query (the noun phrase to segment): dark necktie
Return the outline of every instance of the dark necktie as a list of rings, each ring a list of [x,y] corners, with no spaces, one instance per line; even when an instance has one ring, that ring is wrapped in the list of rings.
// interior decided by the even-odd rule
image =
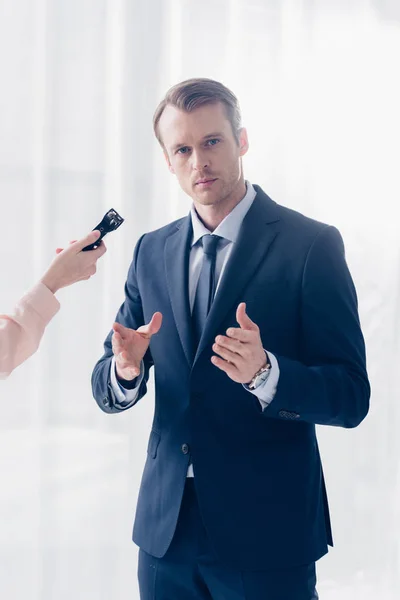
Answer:
[[[203,261],[196,291],[192,314],[194,345],[195,349],[197,348],[205,323],[208,314],[214,297],[216,286],[215,269],[217,245],[222,238],[216,235],[206,234],[201,239],[203,250]]]

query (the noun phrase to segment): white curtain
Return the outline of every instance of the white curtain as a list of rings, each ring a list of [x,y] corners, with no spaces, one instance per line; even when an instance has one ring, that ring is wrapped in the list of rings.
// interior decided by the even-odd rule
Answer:
[[[95,278],[60,292],[61,312],[50,325],[39,352],[0,386],[0,597],[9,600],[137,600],[136,567],[137,549],[129,539],[153,406],[153,387],[135,409],[116,416],[101,413],[91,396],[90,375],[123,297],[123,285],[137,236],[187,213],[190,203],[167,170],[151,129],[152,112],[169,85],[191,76],[208,76],[222,81],[238,94],[251,143],[245,162],[246,178],[261,185],[276,201],[340,228],[345,241],[348,261],[356,283],[373,393],[370,415],[357,430],[318,429],[330,499],[336,546],[318,565],[320,599],[397,599],[400,586],[400,414],[400,250],[398,214],[399,192],[399,108],[400,6],[397,0],[93,0],[0,0],[0,203],[1,311],[11,310],[14,301],[38,279],[57,247],[88,232],[111,206],[127,219],[123,226],[107,240],[109,250]]]

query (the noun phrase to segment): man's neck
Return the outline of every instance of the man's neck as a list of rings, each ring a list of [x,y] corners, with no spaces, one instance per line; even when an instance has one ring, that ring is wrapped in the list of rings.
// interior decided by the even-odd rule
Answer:
[[[239,184],[232,194],[226,198],[224,200],[213,205],[205,206],[194,201],[194,205],[197,213],[200,219],[209,231],[213,232],[225,218],[243,199],[246,194],[246,185],[244,180],[241,180]]]

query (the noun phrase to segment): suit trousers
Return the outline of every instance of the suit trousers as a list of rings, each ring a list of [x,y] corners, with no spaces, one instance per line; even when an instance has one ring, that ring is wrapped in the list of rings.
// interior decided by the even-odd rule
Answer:
[[[223,564],[214,552],[203,523],[197,502],[194,478],[187,478],[181,508],[176,530],[170,546],[164,557],[156,558],[140,549],[138,573],[141,600],[317,600],[315,563],[294,567],[271,570],[266,569],[262,571],[240,571]]]

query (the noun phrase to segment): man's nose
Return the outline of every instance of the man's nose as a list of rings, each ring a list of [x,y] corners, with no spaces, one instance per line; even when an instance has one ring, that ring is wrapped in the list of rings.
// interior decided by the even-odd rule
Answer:
[[[194,170],[201,171],[203,170],[209,166],[209,162],[205,154],[205,153],[198,151],[193,151],[192,156],[192,166]]]

